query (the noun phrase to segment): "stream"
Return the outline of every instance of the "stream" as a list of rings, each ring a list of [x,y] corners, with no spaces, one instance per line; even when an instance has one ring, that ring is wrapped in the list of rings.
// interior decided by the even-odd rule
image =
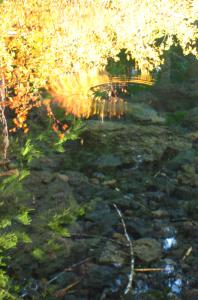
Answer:
[[[126,95],[127,111],[125,115],[119,114],[119,118],[108,116],[102,120],[95,118],[85,121],[86,125],[78,140],[65,142],[65,153],[54,153],[46,157],[42,157],[31,162],[30,175],[24,180],[24,186],[27,191],[28,205],[32,209],[31,214],[32,221],[26,230],[32,242],[18,247],[14,252],[10,268],[16,281],[24,287],[19,292],[21,299],[110,300],[122,299],[131,300],[194,300],[198,299],[198,276],[197,271],[198,259],[197,255],[198,245],[198,204],[197,200],[198,190],[198,110],[194,95],[187,99],[179,93],[173,93],[169,90],[161,94],[157,89],[136,91],[130,86],[130,96]],[[127,236],[131,240],[132,252]]]

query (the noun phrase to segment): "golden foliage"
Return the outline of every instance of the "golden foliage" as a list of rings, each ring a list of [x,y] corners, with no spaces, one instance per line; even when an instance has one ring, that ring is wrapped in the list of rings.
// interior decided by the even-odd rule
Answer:
[[[136,61],[141,70],[151,70],[163,63],[162,57],[163,51],[168,49],[173,41],[173,37],[176,36],[185,53],[191,52],[197,56],[196,47],[196,42],[198,35],[196,23],[198,12],[197,0],[141,0],[113,0],[63,0],[59,1],[53,0],[10,0],[0,3],[0,66],[6,80],[8,94],[7,103],[17,114],[14,121],[16,125],[27,130],[24,124],[29,111],[35,106],[40,104],[38,91],[42,87],[50,89],[57,99],[68,112],[80,116],[89,116],[91,109],[91,100],[87,95],[89,88],[105,78],[99,74],[104,68],[109,56],[115,58],[121,48],[126,48]],[[156,46],[155,42],[156,38],[162,38],[161,44]]]

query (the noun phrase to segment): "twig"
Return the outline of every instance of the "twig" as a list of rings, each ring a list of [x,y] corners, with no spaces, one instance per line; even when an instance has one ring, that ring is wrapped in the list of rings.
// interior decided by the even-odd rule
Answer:
[[[139,268],[141,269],[135,268],[134,271],[137,272],[158,272],[165,271],[165,269],[163,268]]]
[[[65,272],[69,272],[73,270],[75,268],[85,263],[91,259],[89,257],[85,259],[75,264],[74,264],[70,267],[66,268],[51,279],[47,282],[47,286],[48,285],[55,281],[62,276]]]
[[[66,293],[81,282],[82,278],[80,278],[80,279],[67,286],[67,287],[56,292],[55,295],[57,297],[61,297],[61,298],[65,296]]]
[[[192,246],[187,249],[189,250],[187,250],[182,258],[182,262],[183,261],[191,254],[193,248],[192,247]]]
[[[126,228],[126,224],[125,223],[121,212],[117,206],[116,204],[113,204],[121,220],[124,231],[124,234],[129,244],[130,249],[131,263],[131,268],[130,272],[129,279],[127,286],[124,291],[125,296],[130,290],[132,286],[132,284],[134,273],[134,263],[135,265],[134,254],[133,245],[131,240],[129,236]]]

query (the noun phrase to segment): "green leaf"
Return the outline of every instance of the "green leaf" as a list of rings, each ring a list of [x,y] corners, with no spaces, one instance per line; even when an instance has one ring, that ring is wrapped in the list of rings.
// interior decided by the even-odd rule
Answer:
[[[0,270],[0,286],[1,288],[5,288],[7,284],[9,279],[8,278],[8,277],[5,272],[6,271]]]
[[[29,214],[29,211],[25,210],[27,211],[25,211],[19,215],[18,214],[17,218],[23,225],[29,225],[31,222],[31,217],[27,214]]]
[[[11,226],[11,221],[8,219],[6,218],[0,221],[0,227],[1,229],[5,228],[9,226]]]
[[[20,241],[26,244],[28,243],[32,243],[32,241],[28,234],[27,234],[24,232],[20,232],[16,233],[18,240],[19,241]]]
[[[45,254],[45,253],[42,249],[38,248],[35,248],[32,252],[32,254],[36,259],[41,260],[42,260]]]
[[[13,248],[16,246],[18,240],[16,234],[14,233],[7,233],[0,236],[0,248],[2,248],[6,250]]]

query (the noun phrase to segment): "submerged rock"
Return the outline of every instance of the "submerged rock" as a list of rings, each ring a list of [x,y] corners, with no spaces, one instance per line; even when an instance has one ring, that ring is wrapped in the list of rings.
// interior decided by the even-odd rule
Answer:
[[[134,243],[134,251],[136,256],[143,261],[148,262],[154,261],[160,258],[162,254],[161,245],[157,240],[150,238],[143,238],[136,240]]]
[[[83,173],[76,171],[66,171],[64,175],[68,177],[68,180],[69,184],[76,186],[76,185],[78,186],[84,183],[88,183],[88,180],[89,182],[87,175],[86,177]]]
[[[101,155],[94,163],[94,164],[97,168],[102,170],[103,169],[107,171],[107,170],[118,167],[122,165],[122,161],[121,161],[120,157],[117,156],[112,154],[103,154],[105,155]]]
[[[127,251],[126,251],[119,249],[119,245],[110,241],[107,241],[99,258],[99,263],[104,264],[110,264],[122,266],[126,261],[127,255]]]

